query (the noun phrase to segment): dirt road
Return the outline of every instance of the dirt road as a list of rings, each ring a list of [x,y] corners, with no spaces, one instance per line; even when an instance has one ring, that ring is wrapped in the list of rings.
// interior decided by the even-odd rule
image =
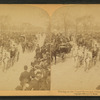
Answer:
[[[72,58],[68,58],[65,62],[60,62],[57,64],[52,66],[51,69],[52,67],[51,71],[52,69],[51,76],[51,89],[54,90],[95,90],[98,85],[100,85],[100,77],[99,79],[100,75],[100,61],[97,66],[95,66],[88,71],[86,72],[85,73],[84,68],[80,67],[76,72],[75,64],[74,60]]]

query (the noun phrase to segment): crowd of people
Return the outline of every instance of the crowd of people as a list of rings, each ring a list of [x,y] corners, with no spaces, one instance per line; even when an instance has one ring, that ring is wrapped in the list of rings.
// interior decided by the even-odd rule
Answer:
[[[31,69],[28,71],[27,72],[28,67],[26,64],[24,67],[24,72],[22,72],[19,78],[20,82],[20,86],[19,84],[16,88],[16,90],[50,90],[50,73],[51,75],[50,71],[51,73],[50,69],[51,71],[50,64],[50,44],[51,43],[47,42],[47,38],[46,37],[43,45],[43,46],[40,47],[38,43],[36,46],[35,51],[35,55],[34,59],[31,63]]]
[[[100,54],[98,36],[96,37],[93,33],[92,35],[84,34],[79,34],[75,35],[71,34],[69,36],[64,34],[58,33],[60,34],[53,34],[51,38],[51,59],[55,58],[55,62],[55,64],[57,59],[56,58],[60,58],[58,57],[62,58],[63,61],[65,57],[66,59],[66,55],[70,54],[70,57],[73,58],[74,58],[75,66],[77,68],[83,67],[84,68],[84,72],[85,71],[89,70],[92,66],[95,66],[100,59]]]
[[[2,35],[1,33],[0,42],[0,64],[2,68],[3,72],[4,72],[9,68],[14,65],[15,62],[18,61],[19,57],[18,45],[14,40],[14,39],[9,36],[11,35],[6,35],[4,32]]]
[[[75,60],[76,58],[77,63],[76,67],[80,67],[83,66],[85,71],[89,70],[91,68],[97,64],[97,63],[100,59],[100,52],[99,48],[100,50],[99,43],[95,37],[87,35],[87,34],[83,35],[78,35],[76,41],[77,44],[75,50],[76,48],[76,54],[74,56]]]
[[[39,35],[25,34],[13,33],[8,35],[3,33],[2,35],[1,33],[0,44],[0,65],[3,66],[3,71],[5,71],[12,66],[18,61],[20,57],[20,53],[19,46],[20,45],[22,49],[22,53],[24,54],[26,52],[31,52],[35,51],[34,61],[33,59],[32,63],[30,60],[31,66],[31,68],[28,72],[28,67],[26,64],[24,67],[24,72],[22,72],[19,79],[20,83],[20,85],[16,87],[16,90],[49,90],[50,88],[50,82],[51,68],[51,64],[56,64],[59,58],[61,58],[63,62],[64,61],[68,59],[65,55],[69,55],[69,58],[73,58],[75,64],[74,64],[76,68],[83,67],[85,71],[89,70],[92,66],[95,66],[100,59],[100,55],[99,44],[98,36],[96,37],[92,36],[94,35],[80,34],[75,35],[71,34],[69,35],[60,33],[56,34],[50,34],[50,37],[49,34],[46,35],[45,40],[42,46],[41,47],[38,43]],[[42,34],[41,35],[42,37]]]
[[[36,35],[34,35],[22,34],[18,32],[14,32],[10,33],[9,32],[7,33],[1,33],[0,36],[0,64],[4,73],[5,71],[6,73],[7,69],[8,69],[13,66],[14,66],[15,62],[17,62],[19,60],[20,54],[21,53],[22,53],[20,50],[21,47],[23,52],[23,53],[27,51],[29,52],[33,51],[36,43],[37,39]]]
[[[61,33],[57,34],[52,34],[51,39],[51,51],[50,49],[51,53],[51,61],[53,61],[55,60],[55,65],[56,64],[57,58],[58,57],[62,58],[64,61],[65,57],[65,54],[69,54],[71,51],[72,46],[70,42],[71,41],[71,37],[69,37]],[[53,59],[54,59],[54,60],[53,60]]]

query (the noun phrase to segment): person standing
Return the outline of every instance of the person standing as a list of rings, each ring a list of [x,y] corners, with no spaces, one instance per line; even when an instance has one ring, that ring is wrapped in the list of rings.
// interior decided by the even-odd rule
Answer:
[[[28,66],[26,64],[24,67],[24,72],[22,72],[19,78],[20,81],[23,88],[24,88],[24,87],[28,82],[29,84],[30,78],[30,73],[26,70],[28,70]]]

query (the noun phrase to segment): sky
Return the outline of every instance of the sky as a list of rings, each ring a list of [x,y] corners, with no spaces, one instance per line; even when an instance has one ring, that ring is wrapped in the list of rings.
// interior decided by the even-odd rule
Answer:
[[[86,4],[88,5],[83,4],[82,6],[82,4],[78,5],[80,4],[75,5],[69,4],[57,4],[59,5],[51,4],[47,4],[43,5],[45,4],[39,5],[41,4],[36,4],[24,5],[26,4],[20,5],[21,4],[17,5],[9,4],[2,5],[1,3],[0,8],[0,16],[2,15],[6,15],[10,17],[11,17],[10,22],[11,23],[17,25],[21,25],[23,23],[29,23],[33,25],[34,26],[36,26],[46,28],[49,24],[49,20],[51,20],[55,25],[56,21],[57,23],[61,23],[62,21],[62,19],[60,18],[64,12],[66,12],[67,18],[72,19],[70,20],[75,21],[76,18],[84,16],[92,16],[93,18],[94,24],[99,24],[100,22],[100,15],[99,10],[100,12],[100,7],[99,3],[98,5],[92,5]]]
[[[89,16],[93,19],[91,21],[93,25],[97,25],[100,26],[100,12],[99,14],[100,10],[100,5],[87,5],[83,4],[85,5],[81,5],[77,4],[79,5],[66,5],[62,7],[61,7],[55,11],[52,15],[51,22],[53,27],[53,25],[58,25],[61,27],[62,27],[64,23],[64,17],[66,14],[66,23],[70,23],[68,22],[71,21],[71,24],[75,24],[76,23],[76,19],[81,18],[85,16]],[[87,19],[87,24],[89,22]]]
[[[58,8],[60,9],[55,10],[55,11],[52,15],[52,16],[56,16],[54,15],[58,13],[60,14],[64,12],[66,12],[66,14],[74,16],[72,17],[74,18],[86,15],[92,15],[95,19],[95,20],[100,22],[100,5],[99,4],[95,5],[96,4],[92,5],[90,5],[86,4],[88,5],[82,4],[84,5],[79,4],[81,5],[78,4],[76,5],[66,5],[62,7]]]
[[[29,23],[35,26],[41,27],[45,27],[43,28],[47,27],[47,26],[49,23],[49,17],[47,12],[40,8],[27,5],[0,5],[0,16],[9,16],[10,18],[10,23],[14,24],[15,25],[19,25],[23,23]]]

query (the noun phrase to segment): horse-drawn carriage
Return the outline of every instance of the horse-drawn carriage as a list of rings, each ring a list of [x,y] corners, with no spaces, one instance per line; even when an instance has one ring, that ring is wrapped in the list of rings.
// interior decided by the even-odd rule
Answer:
[[[51,45],[51,49],[52,47],[51,52],[51,57],[52,61],[54,56],[55,60],[55,64],[56,62],[56,58],[57,56],[62,58],[63,59],[64,59],[66,54],[70,53],[72,47],[70,43],[68,42],[64,43],[56,44]]]

